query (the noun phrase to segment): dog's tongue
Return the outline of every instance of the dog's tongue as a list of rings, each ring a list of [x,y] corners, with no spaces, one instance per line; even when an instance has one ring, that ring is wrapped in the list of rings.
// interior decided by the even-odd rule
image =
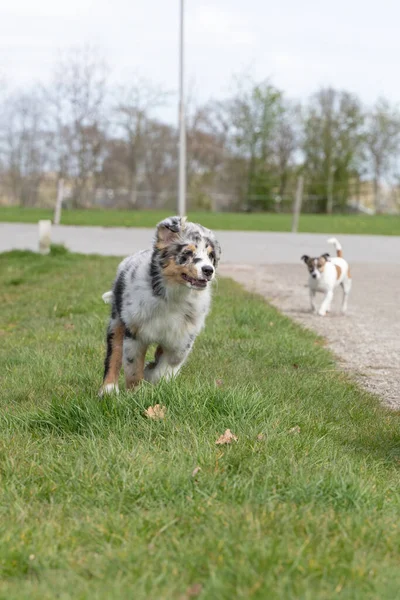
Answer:
[[[207,283],[207,281],[205,280],[194,280],[194,285],[198,286],[199,287],[205,287]]]
[[[207,281],[202,279],[203,280],[192,278],[191,278],[188,276],[186,274],[184,278],[192,285],[198,287],[204,287],[207,285]]]
[[[197,286],[197,287],[201,287],[205,286],[207,282],[206,280],[191,279],[189,280],[191,284]]]

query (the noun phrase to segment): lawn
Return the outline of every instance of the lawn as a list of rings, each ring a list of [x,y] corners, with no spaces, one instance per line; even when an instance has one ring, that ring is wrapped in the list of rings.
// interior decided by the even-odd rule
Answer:
[[[107,308],[100,295],[109,288],[117,263],[116,259],[73,255],[59,248],[46,257],[19,251],[0,255],[0,361],[1,365],[0,474],[0,597],[9,600],[83,599],[229,599],[234,598],[327,600],[333,598],[394,600],[400,589],[399,413],[390,413],[336,370],[334,360],[319,338],[296,325],[260,299],[225,279],[215,289],[213,312],[178,380],[99,401],[96,393],[101,381]],[[144,409],[159,402],[167,407],[166,417],[159,422],[144,418]],[[216,446],[215,441],[228,427],[239,439],[230,446]]]
[[[301,216],[299,226],[299,232],[342,234],[400,235],[400,216],[386,215],[369,216],[365,215],[314,215],[306,214]],[[227,213],[189,212],[190,220],[201,223],[206,226],[218,230],[271,231],[291,231],[292,215],[284,214],[262,213]],[[153,227],[155,223],[170,215],[169,211],[108,210],[91,209],[87,210],[64,210],[62,214],[62,225],[112,226]],[[10,207],[0,207],[0,222],[17,222],[34,223],[41,219],[53,219],[53,211],[45,209]]]

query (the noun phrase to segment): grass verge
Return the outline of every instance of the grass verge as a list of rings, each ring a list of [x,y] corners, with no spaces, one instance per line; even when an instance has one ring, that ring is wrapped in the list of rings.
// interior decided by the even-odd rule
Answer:
[[[311,233],[348,234],[400,235],[400,216],[386,215],[369,216],[365,215],[311,215],[307,214],[300,217],[299,231]],[[205,226],[218,230],[269,231],[290,231],[292,216],[287,214],[257,213],[252,214],[234,213],[189,212],[189,216],[191,221],[200,222]],[[108,227],[117,226],[148,227],[153,228],[155,223],[168,216],[170,212],[166,211],[108,210],[90,209],[88,210],[64,210],[62,214],[62,225],[73,225],[100,226]],[[53,211],[44,209],[13,207],[0,207],[0,222],[17,222],[34,223],[41,219],[53,219]]]
[[[107,307],[101,303],[101,293],[108,289],[115,273],[116,259],[73,255],[59,249],[46,257],[19,251],[0,255],[0,364],[1,368],[0,471],[0,597],[9,600],[147,598],[256,599],[394,599],[400,588],[399,466],[400,462],[399,415],[385,410],[335,369],[332,355],[321,346],[321,341],[230,281],[222,280],[216,289],[212,315],[178,381],[100,401],[96,395],[101,377]],[[143,418],[143,410],[157,403],[167,406],[166,419],[156,422]],[[229,427],[239,440],[231,446],[216,446],[215,441]]]

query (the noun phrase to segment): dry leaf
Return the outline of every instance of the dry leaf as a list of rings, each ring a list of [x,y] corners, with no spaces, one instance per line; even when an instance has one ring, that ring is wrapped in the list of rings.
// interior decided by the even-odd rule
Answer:
[[[263,441],[265,438],[264,434],[262,433],[261,433],[257,435],[257,440],[259,441]]]
[[[166,411],[166,407],[159,404],[157,404],[152,407],[151,406],[146,410],[144,412],[145,416],[146,416],[151,419],[156,420],[160,420],[164,418],[165,416]]]
[[[293,368],[298,369],[299,367],[300,366],[296,363],[294,363],[293,366]]]
[[[238,441],[238,440],[237,436],[233,434],[230,430],[231,429],[227,429],[224,434],[220,436],[220,437],[216,442],[217,445],[229,444],[233,441]]]
[[[301,430],[299,426],[296,426],[292,428],[289,431],[289,433],[293,434],[297,434],[300,433]]]
[[[271,326],[274,326],[274,322],[270,321],[272,322],[269,322],[270,327]]]
[[[215,380],[215,384],[217,387],[221,387],[223,384],[223,380],[221,379],[217,379]]]
[[[192,477],[194,477],[198,474],[201,469],[201,467],[197,466],[192,472]]]
[[[64,323],[64,329],[69,330],[73,330],[75,328],[74,324],[70,323],[66,323],[65,325]]]
[[[189,600],[190,598],[194,598],[198,596],[202,591],[203,587],[200,583],[195,583],[187,589],[185,593],[181,596],[180,600]]]

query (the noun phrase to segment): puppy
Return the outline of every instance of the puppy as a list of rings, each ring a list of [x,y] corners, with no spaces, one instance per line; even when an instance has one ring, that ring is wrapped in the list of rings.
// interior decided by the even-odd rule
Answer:
[[[324,316],[330,311],[334,290],[340,285],[343,290],[343,298],[341,312],[345,315],[347,308],[348,296],[351,290],[352,282],[348,263],[343,258],[342,247],[337,239],[332,238],[327,241],[334,245],[337,253],[337,257],[332,258],[326,253],[316,258],[312,258],[306,255],[301,258],[307,266],[309,273],[309,283],[311,307],[312,312],[316,312],[315,299],[316,292],[324,292],[325,296],[321,306],[318,312],[319,316]]]
[[[163,377],[167,379],[177,375],[189,354],[196,338],[204,325],[211,304],[211,283],[214,279],[221,251],[214,233],[198,224],[187,222],[185,218],[175,216],[166,219],[158,224],[153,247],[126,258],[119,266],[112,291],[104,293],[103,300],[111,305],[111,315],[107,332],[107,349],[104,367],[104,375],[100,395],[114,391],[118,393],[118,380],[122,363],[124,368],[126,389],[132,389],[144,379],[154,384]],[[145,357],[149,344],[157,344],[154,360],[145,366]]]

